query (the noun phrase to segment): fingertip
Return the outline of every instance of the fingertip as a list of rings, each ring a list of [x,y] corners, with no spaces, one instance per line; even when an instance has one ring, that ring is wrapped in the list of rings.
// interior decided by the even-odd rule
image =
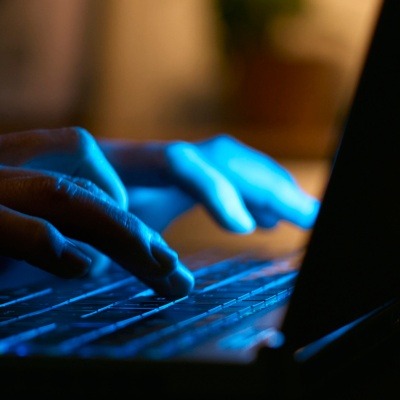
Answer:
[[[222,223],[226,229],[232,232],[239,234],[247,234],[251,233],[255,230],[257,225],[255,220],[251,216],[246,213],[238,214],[234,218],[230,218],[225,222]]]
[[[219,197],[215,197],[209,205],[209,210],[220,225],[229,231],[240,234],[247,234],[253,232],[258,225],[253,216],[246,206],[239,193],[232,191],[227,196],[225,193]]]
[[[311,229],[314,225],[318,215],[320,208],[320,201],[316,199],[310,198],[305,202],[304,202],[303,206],[300,211],[300,214],[298,218],[298,225],[304,229]]]

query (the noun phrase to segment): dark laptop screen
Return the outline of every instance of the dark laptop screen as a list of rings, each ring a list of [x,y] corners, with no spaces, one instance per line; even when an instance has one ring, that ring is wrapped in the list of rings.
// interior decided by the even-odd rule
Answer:
[[[295,346],[302,346],[398,297],[400,290],[400,265],[398,248],[398,234],[400,227],[400,191],[398,185],[400,174],[399,140],[400,130],[400,2],[396,0],[385,0],[382,5],[360,80],[344,129],[320,212],[318,216],[283,328],[288,340]]]

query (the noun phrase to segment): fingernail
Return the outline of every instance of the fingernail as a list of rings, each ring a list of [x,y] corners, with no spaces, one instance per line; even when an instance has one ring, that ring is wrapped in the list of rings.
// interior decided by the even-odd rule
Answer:
[[[74,243],[67,240],[64,245],[61,255],[61,261],[67,265],[64,276],[73,277],[80,276],[86,273],[89,269],[92,263],[92,259],[86,254],[76,245]]]

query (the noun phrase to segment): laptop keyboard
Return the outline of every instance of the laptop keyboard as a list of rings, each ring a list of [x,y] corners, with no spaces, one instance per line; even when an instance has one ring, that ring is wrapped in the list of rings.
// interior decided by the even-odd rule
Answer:
[[[196,282],[193,292],[184,298],[174,299],[159,296],[134,277],[117,267],[113,268],[101,277],[55,283],[53,278],[49,286],[28,286],[21,289],[9,289],[0,291],[0,354],[37,355],[60,355],[92,357],[100,356],[113,357],[137,357],[151,359],[162,359],[173,357],[200,342],[219,332],[226,327],[260,311],[273,306],[290,296],[297,271],[293,266],[293,261],[285,258],[272,261],[256,259],[245,256],[238,256],[212,264],[194,271]]]

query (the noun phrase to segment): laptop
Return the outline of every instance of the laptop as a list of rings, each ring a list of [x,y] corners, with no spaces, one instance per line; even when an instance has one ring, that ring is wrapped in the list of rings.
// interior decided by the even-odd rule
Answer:
[[[345,385],[359,377],[361,391],[366,376],[371,383],[393,348],[399,329],[400,270],[396,230],[400,227],[400,190],[396,187],[400,171],[397,138],[400,127],[398,94],[400,90],[400,3],[396,0],[383,0],[354,99],[343,129],[315,225],[305,248],[274,258],[263,258],[251,252],[212,262],[200,260],[194,270],[196,285],[190,296],[174,299],[159,297],[134,277],[114,264],[103,276],[67,281],[45,275],[29,283],[20,280],[9,286],[3,284],[0,295],[0,385],[3,395],[89,396],[162,396],[180,398],[205,396],[227,398],[238,396],[272,398],[340,398]],[[18,265],[25,273],[29,271],[29,265]]]

